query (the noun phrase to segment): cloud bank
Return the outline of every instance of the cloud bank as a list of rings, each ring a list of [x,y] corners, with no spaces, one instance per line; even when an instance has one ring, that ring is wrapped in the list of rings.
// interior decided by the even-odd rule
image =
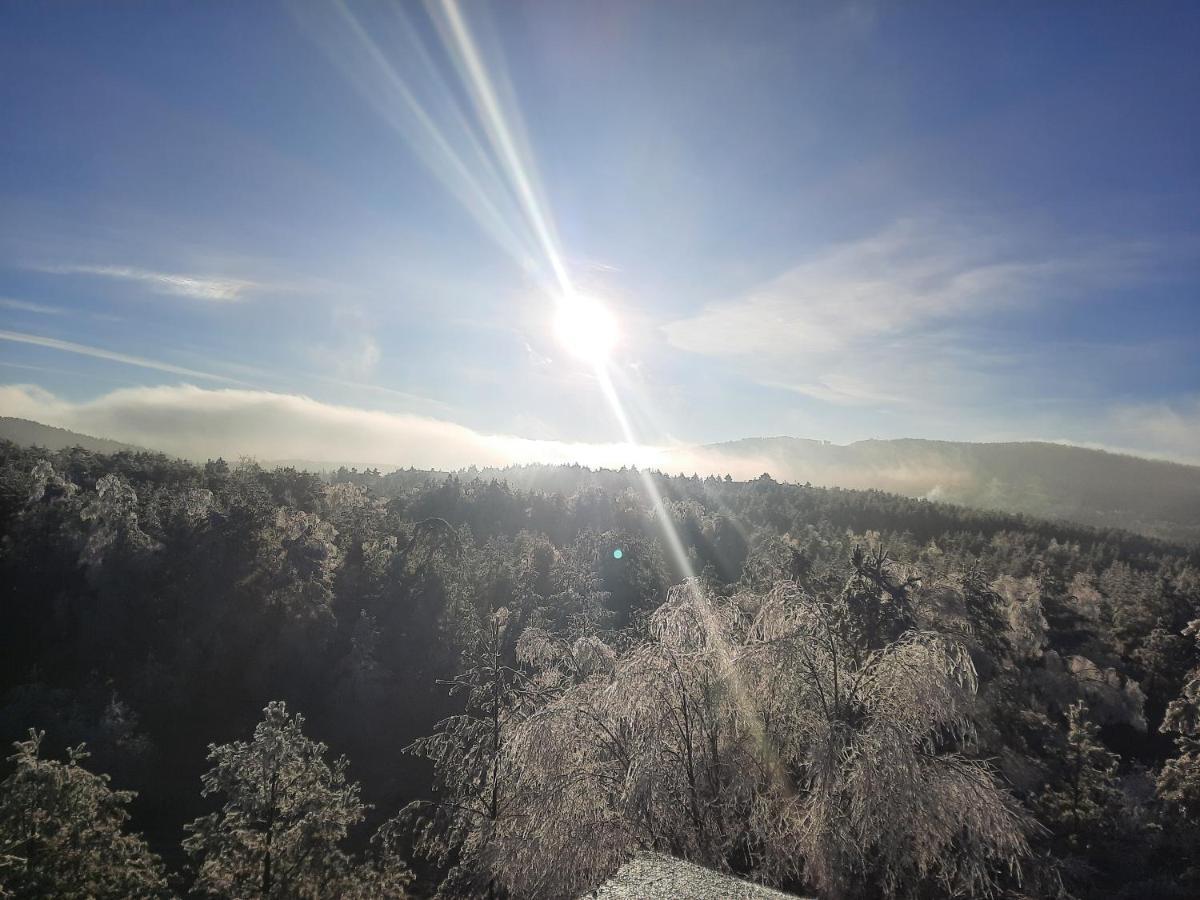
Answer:
[[[442,469],[533,463],[570,464],[612,468],[635,466],[672,473],[729,474],[744,480],[767,472],[779,479],[849,487],[871,487],[919,496],[936,487],[953,492],[977,489],[976,475],[949,447],[932,444],[919,452],[843,454],[840,446],[818,441],[783,443],[769,439],[711,447],[562,442],[486,433],[439,418],[330,404],[301,395],[233,388],[209,389],[183,384],[120,389],[83,402],[72,402],[33,385],[0,385],[0,415],[24,418],[102,438],[113,439],[192,459],[252,457],[261,460]],[[1112,448],[1137,446],[1139,435],[1175,449],[1169,456],[1181,461],[1195,461],[1193,447],[1200,443],[1200,401],[1185,407],[1124,407],[1113,410],[1106,419],[1108,440],[1091,446]]]
[[[0,387],[0,413],[151,448],[192,459],[252,457],[263,460],[288,460],[447,469],[527,463],[579,463],[595,467],[631,465],[660,468],[666,471],[717,471],[720,455],[695,451],[624,444],[582,444],[487,434],[440,419],[328,404],[300,395],[236,389],[209,390],[189,385],[121,389],[85,402],[75,404],[29,384]],[[751,471],[744,461],[734,474],[745,477]]]

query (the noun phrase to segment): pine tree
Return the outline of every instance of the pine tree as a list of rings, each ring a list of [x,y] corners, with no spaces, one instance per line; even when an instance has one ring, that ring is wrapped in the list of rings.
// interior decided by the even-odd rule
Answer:
[[[124,830],[129,817],[125,808],[135,793],[110,789],[107,775],[90,773],[81,764],[88,756],[82,744],[67,750],[66,762],[39,757],[44,732],[30,730],[28,740],[14,743],[17,752],[9,758],[16,770],[0,784],[0,895],[21,898],[97,898],[150,898],[168,895],[161,864],[140,836]]]
[[[289,714],[283,701],[268,704],[251,740],[211,746],[208,758],[214,767],[202,776],[203,796],[220,795],[226,800],[221,810],[191,822],[184,848],[199,861],[193,892],[201,897],[328,898],[361,895],[363,890],[375,897],[402,897],[408,878],[392,846],[385,844],[375,865],[358,866],[340,846],[350,828],[363,820],[367,806],[360,800],[359,784],[346,780],[347,760],[343,757],[328,762],[326,745],[303,735],[304,716]]]
[[[1046,823],[1075,852],[1085,852],[1091,849],[1099,838],[1110,831],[1120,795],[1117,779],[1119,757],[1108,750],[1100,741],[1098,727],[1087,718],[1087,707],[1081,702],[1069,706],[1067,744],[1062,760],[1063,776],[1058,787],[1049,790],[1042,796],[1042,806]]]
[[[448,871],[440,892],[453,896],[495,894],[493,841],[497,823],[504,817],[506,802],[501,763],[507,737],[530,689],[521,673],[503,661],[509,622],[508,609],[501,608],[492,614],[467,658],[469,667],[451,682],[451,692],[466,694],[465,711],[439,722],[433,734],[413,742],[407,750],[433,762],[436,789],[441,797],[434,801],[416,801],[403,810],[397,821],[415,823],[416,851]]]

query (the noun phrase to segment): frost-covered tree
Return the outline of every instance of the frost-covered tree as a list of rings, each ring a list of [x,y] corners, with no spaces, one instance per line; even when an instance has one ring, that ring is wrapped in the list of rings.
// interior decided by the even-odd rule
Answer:
[[[1158,780],[1158,795],[1173,809],[1194,824],[1200,824],[1200,666],[1191,671],[1184,685],[1181,695],[1170,703],[1161,726],[1162,733],[1174,734],[1179,755],[1165,764]],[[1200,641],[1200,618],[1190,623],[1184,633]]]
[[[1178,755],[1166,761],[1157,778],[1157,795],[1168,811],[1166,832],[1174,845],[1173,861],[1174,879],[1179,883],[1181,891],[1196,891],[1200,886],[1200,666],[1196,666],[1187,676],[1180,696],[1170,703],[1161,726],[1162,732],[1174,735]],[[1183,634],[1200,641],[1200,618],[1189,623]]]
[[[128,553],[137,553],[153,549],[156,545],[139,524],[137,492],[125,479],[115,474],[107,474],[97,481],[95,495],[88,500],[79,515],[88,528],[87,538],[80,560],[91,567],[99,567],[108,555],[116,550]]]
[[[974,670],[963,645],[930,632],[908,630],[885,642],[886,629],[908,617],[900,608],[911,585],[893,578],[877,601],[864,608],[866,565],[842,594],[818,598],[787,582],[768,592],[721,600],[690,583],[675,588],[650,621],[650,639],[574,684],[515,727],[504,751],[507,815],[496,824],[495,876],[516,896],[570,896],[602,878],[635,848],[655,849],[696,859],[716,868],[736,867],[776,883],[805,881],[828,896],[899,896],[937,884],[945,891],[984,896],[1026,855],[1025,818],[985,765],[972,758]]]
[[[303,716],[289,714],[283,702],[272,702],[265,708],[263,719],[255,728],[252,740],[211,746],[208,759],[214,765],[202,778],[204,796],[218,795],[225,800],[221,810],[193,821],[186,829],[192,834],[184,841],[184,849],[196,859],[198,869],[193,891],[197,896],[228,897],[299,898],[310,900],[367,894],[379,897],[403,897],[408,873],[394,851],[394,843],[377,837],[378,858],[374,863],[358,866],[341,847],[349,829],[363,820],[366,806],[360,799],[359,785],[346,779],[347,761],[344,757],[329,761],[327,746],[303,734]]]
[[[110,789],[107,776],[91,773],[80,764],[88,757],[82,745],[68,749],[66,761],[41,758],[40,751],[44,733],[30,729],[28,740],[15,743],[16,753],[9,758],[15,769],[0,785],[0,896],[89,900],[162,897],[168,894],[161,864],[139,835],[125,831],[128,814],[125,808],[134,797],[133,792]]]
[[[1111,828],[1120,799],[1117,772],[1119,758],[1107,749],[1100,740],[1098,727],[1089,719],[1087,707],[1081,702],[1069,706],[1067,714],[1067,745],[1061,759],[1061,779],[1058,785],[1043,795],[1041,805],[1046,824],[1075,852],[1083,852]]]

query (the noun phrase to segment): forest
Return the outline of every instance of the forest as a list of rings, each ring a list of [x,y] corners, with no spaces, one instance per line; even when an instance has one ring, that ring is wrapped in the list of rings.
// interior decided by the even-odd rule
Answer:
[[[654,850],[807,897],[1179,898],[1200,896],[1200,548],[1156,538],[861,491],[757,480],[535,466],[484,472],[342,470],[324,474],[216,459],[200,466],[153,453],[37,449],[0,442],[0,739],[8,749],[0,773],[0,897],[428,897],[567,898],[585,896],[637,850]]]

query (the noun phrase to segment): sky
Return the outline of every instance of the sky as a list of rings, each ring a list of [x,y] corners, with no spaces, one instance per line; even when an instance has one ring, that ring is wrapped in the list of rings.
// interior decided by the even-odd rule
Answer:
[[[633,455],[631,442],[666,448],[774,434],[826,439],[1056,440],[1200,463],[1200,7],[1187,3],[975,3],[440,2],[422,3],[252,3],[5,4],[0,9],[0,412],[179,452],[199,446],[277,458],[348,459],[370,441],[391,441],[394,463],[443,464]],[[565,296],[590,298],[612,312],[619,336],[601,371],[564,348],[552,324]]]

